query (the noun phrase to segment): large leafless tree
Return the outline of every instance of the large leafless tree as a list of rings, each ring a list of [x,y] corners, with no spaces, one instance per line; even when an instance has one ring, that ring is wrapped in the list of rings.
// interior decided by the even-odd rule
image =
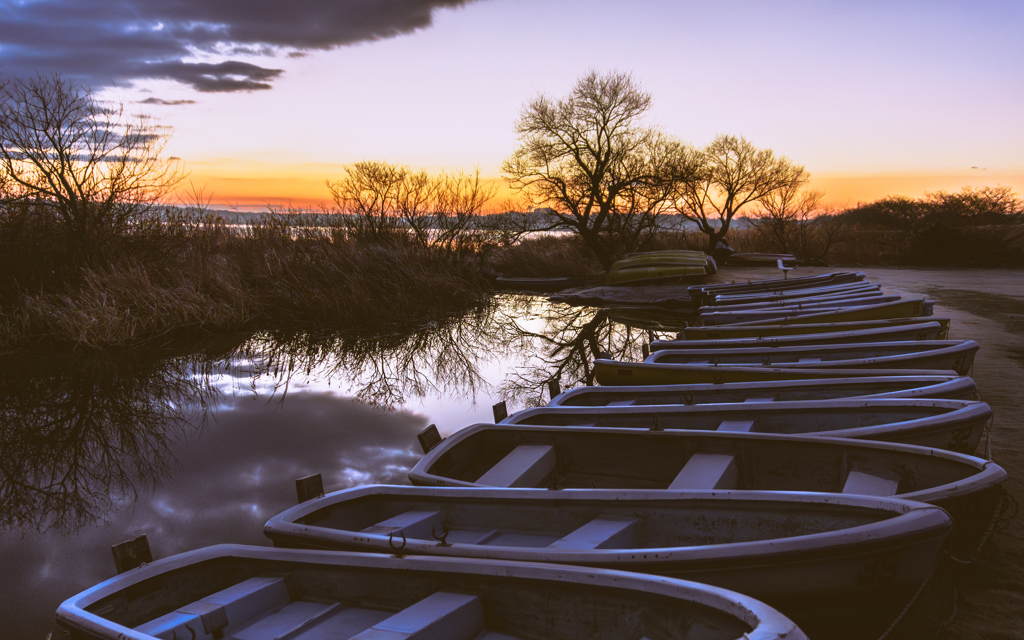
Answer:
[[[86,89],[59,75],[7,79],[0,83],[0,184],[5,204],[29,204],[54,215],[76,245],[87,250],[96,250],[112,237],[123,234],[142,217],[163,206],[163,201],[183,179],[184,173],[177,160],[163,158],[166,136],[145,117],[127,115],[123,105],[113,105],[99,101]]]
[[[686,162],[691,171],[687,178],[679,181],[674,207],[677,212],[695,223],[708,237],[708,251],[713,250],[719,241],[726,236],[734,216],[744,208],[780,192],[800,187],[810,179],[804,168],[783,156],[776,156],[772,150],[757,148],[743,137],[720,135],[705,148],[691,151]]]
[[[643,122],[653,100],[629,74],[591,72],[578,79],[568,96],[557,100],[541,94],[525,104],[515,125],[519,145],[501,166],[510,186],[527,198],[536,207],[550,210],[548,229],[566,229],[577,233],[608,270],[617,255],[635,247],[644,234],[656,229],[657,217],[665,210],[682,167],[685,145]]]

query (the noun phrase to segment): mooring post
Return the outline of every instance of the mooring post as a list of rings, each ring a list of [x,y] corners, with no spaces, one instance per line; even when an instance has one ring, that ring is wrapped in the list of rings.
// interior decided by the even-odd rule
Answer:
[[[317,473],[295,480],[298,504],[324,495],[324,488],[321,474]]]
[[[555,379],[548,382],[548,388],[551,399],[553,399],[561,393],[560,384],[559,380]]]
[[[147,536],[143,534],[134,539],[117,544],[111,547],[117,573],[119,574],[153,561],[152,555],[148,541]]]
[[[495,423],[498,423],[508,417],[507,405],[505,401],[501,401],[501,402],[494,404],[492,408],[493,412],[494,418]]]
[[[424,454],[427,453],[435,447],[443,440],[439,434],[439,432],[435,424],[431,424],[417,435],[417,439]]]

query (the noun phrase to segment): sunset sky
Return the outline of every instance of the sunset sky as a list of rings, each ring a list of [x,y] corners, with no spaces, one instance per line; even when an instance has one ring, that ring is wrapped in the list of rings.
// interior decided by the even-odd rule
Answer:
[[[651,121],[684,140],[702,146],[719,133],[741,135],[805,165],[830,201],[844,205],[896,194],[916,196],[930,190],[1002,184],[1024,193],[1024,4],[1020,0],[946,1],[755,1],[431,0],[0,0],[0,75],[59,71],[155,117],[173,132],[168,151],[184,160],[195,185],[204,187],[218,206],[257,207],[288,202],[303,207],[328,199],[323,179],[340,177],[344,163],[379,158],[432,170],[480,168],[484,175],[498,179],[500,161],[514,149],[513,123],[523,103],[539,92],[561,97],[587,69],[631,71],[655,97]]]

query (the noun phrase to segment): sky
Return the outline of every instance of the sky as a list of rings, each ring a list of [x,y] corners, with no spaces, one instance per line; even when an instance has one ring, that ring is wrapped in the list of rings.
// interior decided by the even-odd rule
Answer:
[[[1024,194],[1024,3],[1017,0],[944,1],[732,0],[713,2],[677,0],[290,0],[0,0],[0,77],[57,71],[84,83],[105,98],[123,101],[133,112],[149,114],[171,134],[166,153],[184,160],[191,185],[218,206],[248,209],[287,205],[305,209],[330,199],[323,180],[340,178],[347,163],[376,158],[432,171],[480,169],[483,175],[500,181],[500,163],[515,147],[514,122],[523,104],[540,93],[559,98],[588,70],[631,72],[653,96],[650,122],[689,143],[702,146],[721,133],[739,135],[805,166],[829,202],[841,205],[970,185],[1007,185]]]

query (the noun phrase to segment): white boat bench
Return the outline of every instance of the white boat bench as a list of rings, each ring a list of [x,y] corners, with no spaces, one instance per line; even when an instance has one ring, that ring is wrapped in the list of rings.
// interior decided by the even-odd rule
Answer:
[[[598,518],[591,521],[548,546],[553,549],[579,549],[636,548],[636,533],[634,520],[610,520]]]
[[[476,482],[482,485],[506,488],[534,488],[540,486],[554,470],[556,459],[554,448],[550,445],[519,445],[481,476]]]
[[[707,453],[694,453],[667,488],[671,490],[728,490],[737,488],[738,480],[738,469],[734,456],[729,454]]]
[[[483,609],[478,597],[470,595],[444,592],[437,592],[376,624],[362,633],[352,637],[351,640],[472,640],[484,631]]]
[[[438,511],[417,511],[413,510],[398,515],[361,530],[361,533],[403,535],[409,538],[432,540],[432,530],[443,531],[443,521],[442,514]]]
[[[723,420],[716,429],[717,431],[738,432],[749,432],[753,430],[755,420],[752,419],[748,420]]]
[[[868,472],[854,469],[850,471],[842,490],[842,494],[851,494],[881,496],[893,496],[897,494],[899,483],[898,479],[887,478]]]

